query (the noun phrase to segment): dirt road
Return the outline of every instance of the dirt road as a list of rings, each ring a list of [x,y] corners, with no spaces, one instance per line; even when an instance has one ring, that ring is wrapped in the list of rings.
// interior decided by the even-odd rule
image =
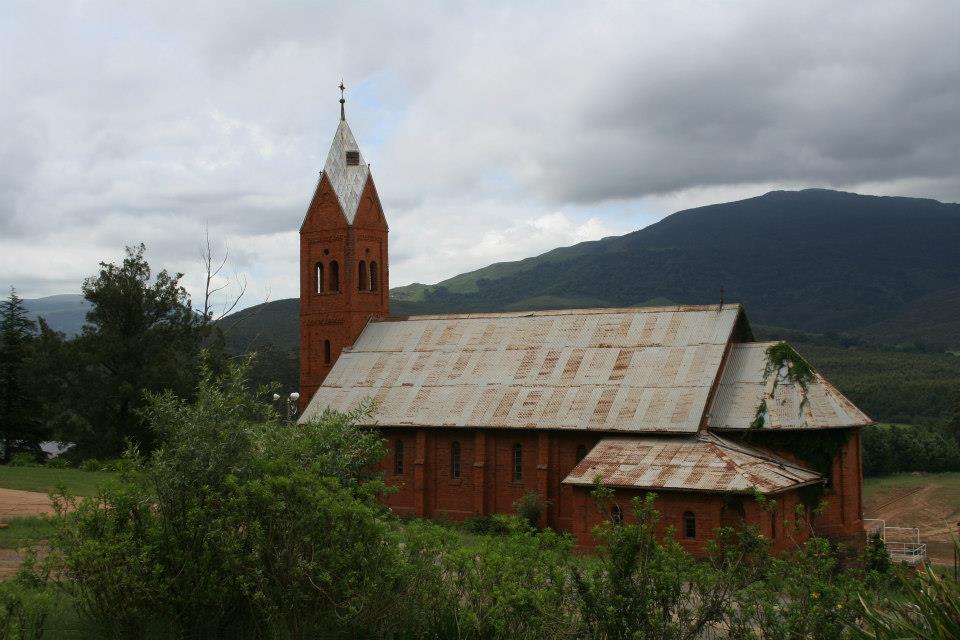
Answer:
[[[6,489],[0,488],[0,521],[15,517],[49,514],[53,512],[49,496],[44,493]]]

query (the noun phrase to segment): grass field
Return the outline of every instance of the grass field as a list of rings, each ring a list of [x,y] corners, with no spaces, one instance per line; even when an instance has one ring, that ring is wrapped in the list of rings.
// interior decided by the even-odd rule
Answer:
[[[31,546],[50,537],[53,532],[53,522],[45,516],[28,516],[7,519],[8,528],[0,529],[0,548],[15,549]]]
[[[880,504],[906,491],[933,486],[931,493],[932,498],[948,506],[952,505],[956,509],[960,509],[960,472],[950,472],[946,473],[933,473],[916,475],[907,473],[881,477],[865,478],[864,483],[864,500],[867,506],[874,504]]]
[[[45,467],[22,467],[0,466],[0,488],[39,492],[47,492],[55,490],[62,485],[72,494],[82,496],[90,496],[95,494],[98,487],[116,477],[116,473],[110,472],[82,471],[78,469],[61,469]]]

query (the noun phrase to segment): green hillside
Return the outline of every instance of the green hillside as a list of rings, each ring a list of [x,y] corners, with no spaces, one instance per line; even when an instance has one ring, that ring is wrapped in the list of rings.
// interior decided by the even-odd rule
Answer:
[[[715,303],[723,286],[727,299],[744,303],[753,322],[820,332],[854,332],[896,342],[920,340],[935,348],[960,347],[960,206],[925,199],[869,196],[825,190],[806,190],[795,192],[772,192],[755,198],[678,212],[651,226],[629,234],[559,249],[521,261],[497,264],[429,286],[413,285],[393,290],[393,313],[403,314],[543,308],[543,301],[569,307],[637,305],[656,298],[684,303]]]

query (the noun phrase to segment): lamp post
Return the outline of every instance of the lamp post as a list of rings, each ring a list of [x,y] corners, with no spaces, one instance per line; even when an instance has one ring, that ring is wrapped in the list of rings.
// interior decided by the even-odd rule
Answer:
[[[276,411],[279,414],[289,422],[294,421],[298,413],[298,402],[300,395],[298,392],[291,392],[286,400],[286,410],[282,410],[280,405],[281,395],[275,392],[272,397]]]

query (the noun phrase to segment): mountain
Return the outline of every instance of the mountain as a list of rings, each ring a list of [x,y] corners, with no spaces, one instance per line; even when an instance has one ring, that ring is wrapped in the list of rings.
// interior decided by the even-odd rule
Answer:
[[[819,189],[778,191],[745,200],[681,211],[634,233],[557,249],[527,260],[495,264],[430,286],[417,284],[393,290],[391,310],[397,314],[536,309],[593,306],[628,306],[671,301],[678,303],[716,303],[723,287],[725,300],[743,303],[753,323],[820,332],[854,332],[899,341],[923,341],[939,347],[960,347],[960,205],[915,198],[870,196]]]
[[[79,334],[85,321],[86,315],[91,306],[81,294],[62,294],[33,299],[24,299],[24,306],[33,320],[39,316],[44,318],[52,329],[62,332],[70,336]]]

